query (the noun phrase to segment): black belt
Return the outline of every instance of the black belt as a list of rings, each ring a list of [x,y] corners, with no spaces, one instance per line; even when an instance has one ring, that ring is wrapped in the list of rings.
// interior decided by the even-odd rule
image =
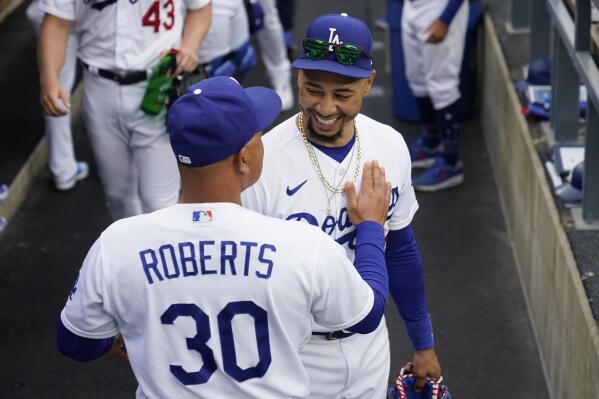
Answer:
[[[353,335],[354,335],[354,333],[341,331],[335,331],[331,332],[312,332],[312,335],[319,335],[324,336],[328,340],[336,340],[349,337]]]
[[[83,66],[90,72],[95,73],[101,77],[111,80],[121,85],[129,85],[141,82],[147,80],[147,72],[139,70],[137,71],[114,71],[98,68],[91,68],[87,63],[82,62]]]

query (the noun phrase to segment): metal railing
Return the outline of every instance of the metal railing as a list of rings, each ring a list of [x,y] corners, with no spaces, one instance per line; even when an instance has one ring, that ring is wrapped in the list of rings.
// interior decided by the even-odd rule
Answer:
[[[587,89],[586,130],[582,210],[582,217],[587,222],[599,222],[599,69],[593,58],[591,51],[591,0],[576,0],[573,18],[562,0],[516,0],[512,0],[512,7],[524,7],[526,3],[530,8],[530,60],[548,56],[551,52],[553,60],[552,82],[552,102],[551,125],[556,143],[573,142],[578,139],[579,113],[579,87],[582,83]],[[599,0],[592,1],[599,7]],[[550,52],[550,39],[553,35]]]

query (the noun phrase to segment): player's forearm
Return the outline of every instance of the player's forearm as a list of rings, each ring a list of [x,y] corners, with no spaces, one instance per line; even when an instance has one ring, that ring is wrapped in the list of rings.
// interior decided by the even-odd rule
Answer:
[[[370,222],[366,221],[359,224],[356,228],[357,239],[354,264],[358,272],[364,281],[373,289],[374,299],[373,307],[367,316],[357,324],[346,329],[353,332],[365,334],[374,331],[379,325],[386,306],[386,299],[388,295],[388,278],[386,270],[384,252],[384,231],[382,225],[375,222]]]
[[[39,54],[40,78],[42,82],[48,79],[55,79],[57,80],[65,58],[66,53],[68,36],[71,23],[67,20],[48,14],[47,13],[41,23],[39,42]]]
[[[110,350],[113,344],[114,338],[100,339],[91,339],[78,336],[67,329],[59,318],[57,322],[57,347],[61,353],[78,361],[90,361],[100,357]]]
[[[411,225],[401,230],[390,231],[387,237],[387,244],[385,254],[389,278],[390,291],[405,325],[413,346],[417,351],[434,347],[431,322],[426,305],[424,277],[421,254],[416,244]]]
[[[188,10],[185,19],[181,44],[181,48],[197,53],[200,46],[210,26],[212,11],[212,6],[210,2],[208,5],[196,10]]]

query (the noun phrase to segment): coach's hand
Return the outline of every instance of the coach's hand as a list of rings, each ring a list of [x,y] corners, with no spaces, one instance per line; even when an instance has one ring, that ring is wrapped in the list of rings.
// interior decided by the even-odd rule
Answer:
[[[118,335],[115,339],[113,345],[108,353],[120,361],[125,363],[129,363],[129,360],[126,347],[122,336]]]
[[[380,167],[377,161],[364,163],[361,185],[361,189],[359,195],[356,191],[355,185],[351,181],[345,184],[344,191],[347,198],[347,206],[348,214],[353,225],[357,225],[365,221],[373,221],[383,225],[387,216],[391,193],[391,184],[386,180],[384,168]]]
[[[444,40],[448,32],[448,25],[444,22],[440,20],[435,20],[425,31],[428,35],[427,42],[435,44],[440,42]]]
[[[413,358],[413,374],[417,377],[414,386],[416,391],[421,391],[425,384],[425,378],[429,377],[436,380],[441,376],[441,368],[435,350],[432,348],[427,350],[416,351]]]

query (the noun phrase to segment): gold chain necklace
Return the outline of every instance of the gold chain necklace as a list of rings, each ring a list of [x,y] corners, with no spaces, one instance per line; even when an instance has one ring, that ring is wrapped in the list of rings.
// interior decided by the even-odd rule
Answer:
[[[341,193],[345,190],[340,187],[341,183],[336,187],[327,180],[324,175],[321,168],[313,146],[309,141],[304,131],[303,122],[303,112],[300,112],[296,119],[296,123],[300,132],[310,159],[313,166],[320,180],[327,189],[333,193]],[[355,169],[352,181],[355,183],[360,172],[361,158],[361,149],[358,131],[354,122],[355,143],[357,156]]]

